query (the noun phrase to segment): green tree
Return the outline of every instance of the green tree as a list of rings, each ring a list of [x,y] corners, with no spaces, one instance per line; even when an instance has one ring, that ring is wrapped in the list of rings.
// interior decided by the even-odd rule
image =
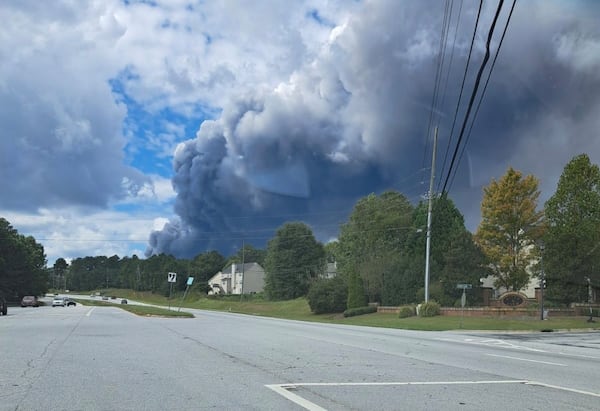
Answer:
[[[218,252],[213,250],[197,255],[190,263],[189,271],[191,276],[195,277],[194,282],[198,288],[201,288],[203,292],[208,292],[208,280],[227,265],[225,258]]]
[[[0,217],[0,292],[4,294],[8,297],[13,297],[27,295],[40,295],[47,291],[48,283],[48,278],[45,269],[46,263],[46,259],[43,246],[37,242],[33,237],[19,234],[6,219]]]
[[[66,276],[68,268],[68,264],[64,258],[58,258],[53,266],[53,287],[56,289],[64,288],[66,285]]]
[[[529,268],[536,260],[536,256],[533,251],[536,243],[542,235],[543,212],[537,210],[537,206],[539,194],[537,178],[531,175],[524,177],[521,172],[515,170],[511,167],[500,180],[492,180],[490,184],[484,188],[484,194],[481,206],[482,220],[478,228],[475,238],[488,260],[497,287],[504,287],[508,290],[518,291],[527,285],[530,279]]]
[[[263,266],[266,255],[266,250],[256,248],[250,244],[244,244],[242,248],[240,248],[236,254],[230,257],[224,265],[225,266],[234,263],[239,264],[243,262],[248,263],[254,262],[259,264],[259,265]]]
[[[329,313],[338,313],[342,312],[346,309],[347,301],[347,288],[341,277],[336,277],[332,278],[327,278],[317,279],[311,286],[307,298],[311,311],[316,314]]]
[[[348,276],[348,293],[347,308],[350,309],[355,308],[362,307],[367,305],[367,300],[363,284],[361,277],[357,271],[351,271]]]
[[[325,266],[325,256],[323,246],[315,239],[311,229],[305,224],[298,221],[285,224],[277,230],[274,238],[269,241],[265,261],[265,291],[268,298],[275,300],[283,300],[296,298],[307,294],[312,280],[321,275]]]
[[[341,227],[341,233],[335,251],[338,264],[338,272],[345,277],[357,270],[361,277],[366,293],[371,301],[381,301],[385,281],[393,281],[393,277],[399,274],[398,269],[398,254],[402,252],[412,229],[412,219],[413,207],[405,196],[398,192],[388,191],[379,196],[372,194],[362,198],[357,202],[349,218],[348,222]]]
[[[545,211],[547,222],[547,232],[545,236],[544,268],[548,286],[547,295],[549,299],[564,303],[587,301],[586,277],[590,278],[593,284],[600,284],[600,192],[600,170],[598,166],[591,163],[588,155],[582,154],[573,158],[565,167],[559,180],[556,192],[545,204]]]
[[[457,283],[479,284],[479,280],[486,271],[484,267],[485,258],[482,252],[474,242],[471,234],[465,227],[464,218],[451,199],[443,195],[433,200],[431,232],[430,274],[429,290],[430,297],[447,306],[452,306],[457,298],[460,298],[461,291],[456,289]],[[407,276],[415,276],[416,280],[408,281],[412,284],[417,284],[419,290],[417,301],[422,301],[424,297],[424,261],[426,242],[426,234],[425,229],[427,221],[427,203],[423,201],[416,207],[414,215],[414,233],[407,244],[406,256],[411,262]],[[404,304],[412,301],[399,301]]]

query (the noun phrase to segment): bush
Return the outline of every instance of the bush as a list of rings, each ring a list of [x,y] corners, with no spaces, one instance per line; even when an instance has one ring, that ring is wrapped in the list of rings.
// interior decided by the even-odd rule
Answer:
[[[349,317],[373,313],[377,312],[377,306],[373,305],[374,306],[367,306],[355,308],[352,308],[348,309],[343,313],[344,317]]]
[[[399,318],[407,318],[415,315],[415,308],[412,306],[401,306],[399,310]]]
[[[419,310],[419,316],[422,317],[431,317],[436,316],[440,314],[440,306],[436,301],[430,300],[429,302],[421,304]]]
[[[348,295],[347,306],[349,309],[354,308],[359,308],[364,306],[367,304],[367,300],[362,279],[358,272],[354,271],[350,273],[348,281]]]
[[[307,296],[308,302],[312,312],[316,314],[329,313],[337,313],[342,312],[346,309],[347,295],[347,288],[341,279],[335,278],[330,279],[319,279],[311,285],[309,292]]]

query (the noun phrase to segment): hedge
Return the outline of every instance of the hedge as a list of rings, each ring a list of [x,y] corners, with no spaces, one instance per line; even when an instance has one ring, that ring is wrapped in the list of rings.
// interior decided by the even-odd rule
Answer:
[[[399,310],[399,318],[405,318],[410,317],[415,315],[415,308],[412,306],[401,306]]]
[[[375,306],[365,306],[363,307],[353,308],[345,310],[343,314],[345,318],[346,317],[349,317],[378,312],[377,311],[377,307]]]
[[[437,302],[433,301],[430,301],[426,303],[422,303],[419,308],[419,316],[422,317],[431,317],[436,316],[440,314],[440,306]]]

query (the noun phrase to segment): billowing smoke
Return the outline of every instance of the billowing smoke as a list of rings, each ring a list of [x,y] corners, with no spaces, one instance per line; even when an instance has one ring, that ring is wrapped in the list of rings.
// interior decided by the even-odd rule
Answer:
[[[148,254],[164,252],[189,257],[212,247],[227,253],[239,248],[243,239],[261,247],[283,221],[300,220],[310,223],[321,241],[335,235],[358,197],[389,188],[400,190],[415,202],[426,190],[422,168],[442,16],[441,11],[429,11],[427,3],[385,2],[367,2],[361,10],[331,30],[331,35],[318,54],[303,62],[285,83],[256,90],[253,95],[233,96],[218,119],[204,121],[195,138],[179,145],[175,153],[173,185],[177,193],[175,209],[180,219],[151,234]],[[570,14],[556,6],[545,8],[534,5],[519,5],[511,25],[454,188],[457,203],[476,225],[482,184],[504,172],[509,164],[542,177],[542,188],[550,192],[565,163],[574,153],[586,151],[598,162],[599,138],[588,138],[598,126],[600,60],[584,57],[579,48],[600,46],[599,28],[577,18],[587,10],[572,9]],[[440,158],[445,149],[476,10],[465,7],[456,42],[453,66],[440,119]],[[483,43],[492,12],[486,9],[474,56],[477,67],[481,60]],[[545,159],[534,155],[531,150],[537,144],[552,144]],[[578,118],[577,130],[582,138],[571,134],[573,119]],[[582,84],[586,84],[586,93],[580,94]],[[536,17],[535,29],[529,22]]]

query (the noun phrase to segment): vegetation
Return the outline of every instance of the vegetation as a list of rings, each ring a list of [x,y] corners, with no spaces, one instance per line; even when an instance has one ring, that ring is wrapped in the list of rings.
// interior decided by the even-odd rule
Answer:
[[[537,203],[540,193],[538,189],[538,181],[535,177],[530,175],[525,177],[519,171],[509,168],[506,174],[499,181],[493,180],[484,190],[484,197],[481,205],[482,219],[476,234],[476,241],[481,247],[488,259],[489,265],[495,278],[495,287],[503,287],[508,290],[517,291],[523,288],[529,283],[530,277],[527,269],[538,259],[532,251],[543,233],[542,226],[543,212],[537,210]]]
[[[566,304],[572,302],[588,302],[587,277],[593,285],[600,285],[600,274],[598,270],[600,266],[600,168],[596,165],[592,165],[588,156],[583,154],[574,158],[566,165],[558,183],[556,193],[546,202],[545,211],[549,229],[544,237],[545,247],[543,257],[545,275],[547,282],[547,298]]]
[[[270,309],[265,300],[294,302],[305,296],[307,313],[335,313],[364,307],[375,302],[388,306],[408,306],[424,299],[424,261],[428,204],[424,200],[414,206],[401,192],[388,191],[379,195],[371,194],[358,200],[346,222],[341,225],[339,239],[324,245],[316,240],[310,227],[300,222],[290,222],[280,226],[264,251],[246,243],[231,256],[224,256],[215,251],[206,251],[189,260],[162,254],[143,259],[137,257],[101,256],[76,258],[70,264],[62,257],[47,270],[43,247],[32,237],[21,236],[5,219],[0,219],[0,279],[3,293],[13,298],[26,294],[41,294],[50,286],[55,289],[88,290],[124,288],[160,301],[170,293],[170,284],[165,280],[168,272],[179,273],[172,291],[178,296],[185,290],[188,276],[196,278],[189,294],[196,303],[210,308],[234,303],[230,298],[205,299],[208,279],[231,263],[257,262],[265,268],[265,290],[262,296],[244,296],[252,310]],[[474,289],[467,294],[470,306],[480,301],[479,278],[488,274],[495,275],[495,286],[517,291],[528,285],[531,275],[539,274],[543,266],[547,283],[546,304],[559,305],[588,301],[588,287],[599,288],[600,278],[597,269],[600,265],[600,169],[583,153],[566,165],[555,194],[546,203],[544,212],[537,210],[538,180],[511,168],[498,180],[494,180],[485,188],[481,206],[483,219],[474,237],[465,227],[464,218],[451,199],[444,195],[433,198],[430,268],[429,297],[443,306],[460,305],[460,291],[455,287],[459,283],[473,284]],[[337,273],[335,279],[326,279],[327,263],[336,263]]]
[[[316,314],[329,313],[341,313],[346,309],[347,295],[347,288],[340,276],[335,278],[319,279],[311,285],[307,298],[311,311]]]
[[[278,229],[273,239],[268,243],[265,261],[265,292],[268,298],[274,300],[285,300],[307,295],[311,282],[321,275],[326,265],[325,256],[323,245],[316,241],[311,229],[304,223],[295,222],[286,224]]]
[[[361,278],[357,271],[353,270],[349,273],[348,284],[348,293],[347,308],[350,309],[361,307],[367,305],[367,300],[363,286],[363,283]]]
[[[6,219],[0,217],[0,292],[6,299],[19,299],[25,295],[41,295],[46,292],[48,288],[47,275],[45,270],[46,260],[43,246],[36,241],[32,236],[25,236],[18,233]]]
[[[348,285],[355,288],[349,291],[350,300],[363,298],[357,295],[362,287],[370,301],[378,301],[388,305],[391,301],[381,300],[389,282],[393,281],[396,276],[402,272],[402,262],[399,255],[404,249],[410,233],[413,229],[412,220],[413,207],[403,194],[396,192],[388,191],[379,196],[372,194],[362,198],[356,203],[347,223],[342,225],[337,250],[338,265],[340,274],[347,277],[353,277],[358,274],[363,285],[359,288],[354,278],[349,279]],[[348,308],[356,307],[359,302],[349,301]]]
[[[151,306],[147,306],[128,304],[113,304],[108,302],[91,300],[79,300],[78,298],[77,302],[83,305],[94,306],[101,306],[119,308],[137,315],[142,316],[174,317],[188,318],[192,318],[195,316],[189,312],[172,310]]]
[[[435,301],[431,300],[429,301],[421,304],[418,311],[418,315],[421,317],[429,317],[438,316],[440,313],[440,304]]]
[[[473,236],[465,227],[464,218],[448,196],[444,195],[433,200],[432,239],[430,262],[430,285],[429,289],[430,297],[438,301],[445,306],[452,306],[455,300],[460,298],[461,290],[455,288],[457,284],[462,283],[479,285],[479,278],[487,272],[485,265],[485,257],[481,249],[474,243]],[[413,288],[418,287],[415,295],[396,303],[401,304],[411,303],[424,300],[423,280],[424,264],[424,255],[426,236],[415,232],[409,242],[407,254],[410,258],[412,270],[406,270],[415,278],[412,280]],[[415,210],[414,227],[425,227],[427,219],[427,203],[421,202]]]
[[[401,306],[399,309],[399,318],[407,318],[415,315],[416,314],[415,307],[411,306]]]
[[[374,306],[367,306],[355,308],[348,309],[344,311],[343,316],[346,317],[350,317],[362,315],[367,314],[376,313],[377,311],[377,307],[373,305]]]

